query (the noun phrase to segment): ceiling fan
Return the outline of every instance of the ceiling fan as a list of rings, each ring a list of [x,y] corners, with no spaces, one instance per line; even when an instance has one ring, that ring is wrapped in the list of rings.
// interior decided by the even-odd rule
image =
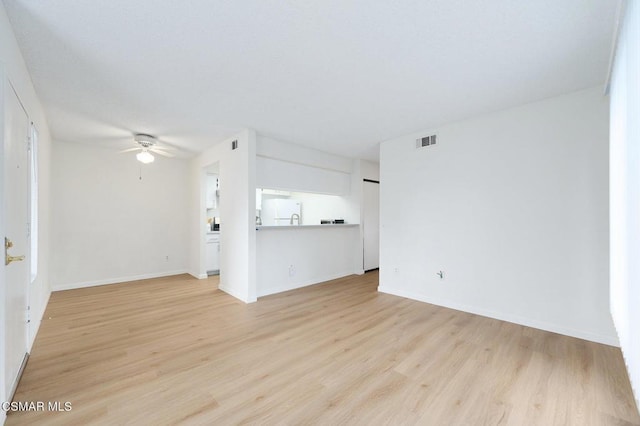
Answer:
[[[136,155],[137,160],[145,164],[153,162],[155,158],[152,153],[158,154],[167,157],[174,157],[174,155],[167,151],[173,149],[166,146],[159,146],[157,138],[151,135],[145,134],[134,134],[134,142],[138,144],[138,146],[120,151],[119,153],[125,153],[140,150]]]

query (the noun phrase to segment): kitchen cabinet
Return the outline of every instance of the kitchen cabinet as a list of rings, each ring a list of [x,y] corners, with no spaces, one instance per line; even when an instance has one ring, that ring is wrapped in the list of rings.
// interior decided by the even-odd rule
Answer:
[[[220,242],[219,233],[211,234],[207,234],[206,245],[206,253],[205,251],[206,259],[206,270],[208,274],[219,272],[220,268]]]
[[[262,189],[262,193],[265,195],[272,195],[283,196],[287,196],[287,197],[291,195],[291,192],[289,191],[280,190],[270,189]]]

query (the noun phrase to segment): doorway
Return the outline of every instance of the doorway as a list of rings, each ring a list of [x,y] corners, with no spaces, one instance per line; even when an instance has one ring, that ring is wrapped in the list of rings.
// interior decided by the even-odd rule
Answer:
[[[29,332],[28,297],[30,277],[29,254],[30,244],[29,240],[30,212],[29,208],[30,180],[28,155],[30,123],[28,115],[11,83],[5,85],[4,100],[6,108],[4,117],[3,200],[4,229],[5,233],[3,239],[5,256],[4,263],[4,309],[5,313],[4,334],[4,393],[6,400],[10,400],[16,388],[28,355],[28,336]]]
[[[205,270],[207,276],[220,275],[220,234],[221,230],[220,225],[221,218],[220,211],[220,170],[219,163],[217,162],[208,166],[204,169],[206,177],[205,187],[205,215],[206,219],[205,232]]]
[[[363,234],[363,269],[365,272],[378,269],[379,267],[379,228],[380,224],[379,215],[379,181],[363,179],[363,212],[362,216]]]

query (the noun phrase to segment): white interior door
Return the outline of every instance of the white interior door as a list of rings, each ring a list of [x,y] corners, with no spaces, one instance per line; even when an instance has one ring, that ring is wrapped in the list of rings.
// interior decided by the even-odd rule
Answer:
[[[363,269],[366,271],[379,268],[379,228],[380,224],[379,217],[379,183],[365,180],[363,183]]]
[[[4,140],[4,183],[5,243],[5,313],[5,395],[10,398],[17,384],[17,380],[27,353],[28,318],[27,312],[29,273],[29,264],[26,258],[29,252],[28,227],[29,218],[28,211],[28,143],[29,119],[17,96],[11,87],[7,83],[4,99],[5,103]]]

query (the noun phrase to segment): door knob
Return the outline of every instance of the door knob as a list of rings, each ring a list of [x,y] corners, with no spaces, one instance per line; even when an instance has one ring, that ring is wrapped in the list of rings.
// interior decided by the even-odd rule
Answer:
[[[9,265],[11,262],[18,261],[22,261],[26,258],[25,257],[24,255],[16,256],[10,256],[8,252],[9,247],[10,248],[14,246],[13,245],[12,241],[5,237],[5,265]]]

